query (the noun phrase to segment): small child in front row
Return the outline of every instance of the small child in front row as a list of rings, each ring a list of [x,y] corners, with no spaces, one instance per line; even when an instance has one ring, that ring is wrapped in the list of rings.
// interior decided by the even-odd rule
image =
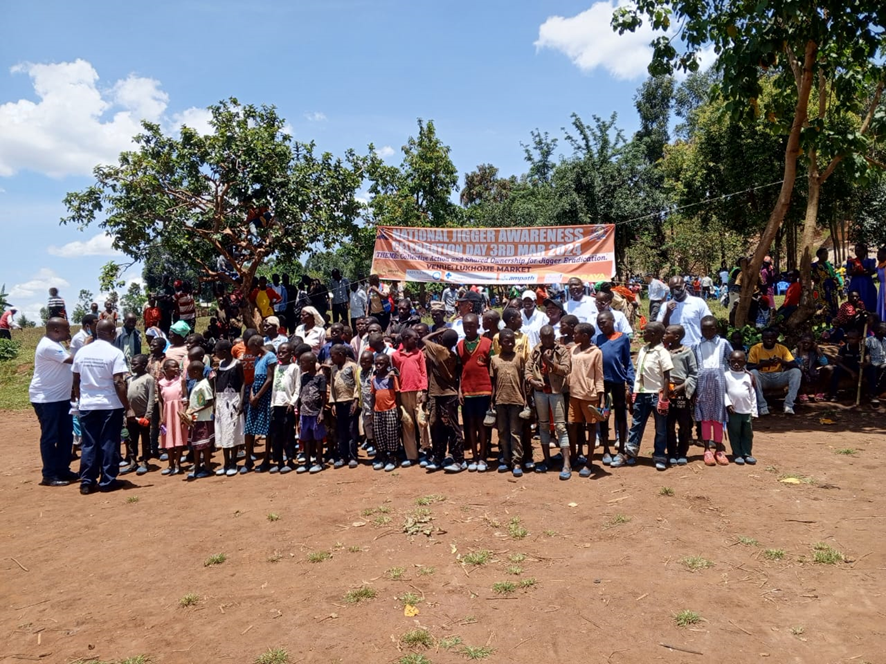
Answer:
[[[271,402],[271,417],[265,453],[265,458],[262,464],[256,468],[256,472],[267,472],[285,474],[295,469],[295,427],[292,404],[295,387],[297,365],[293,361],[293,346],[288,342],[279,343],[277,350],[278,365],[274,375]],[[284,462],[284,452],[286,457],[286,462]]]
[[[181,454],[187,444],[188,439],[187,428],[180,416],[183,412],[184,382],[181,378],[179,363],[174,359],[166,359],[163,364],[163,376],[158,382],[161,406],[161,429],[160,448],[168,454],[169,466],[160,473],[164,475],[176,475],[181,473]]]
[[[746,357],[743,351],[733,351],[729,357],[730,370],[725,373],[726,392],[725,401],[729,417],[727,427],[729,439],[736,464],[755,464],[756,460],[752,455],[753,436],[752,419],[758,416],[756,393],[752,375],[745,369]]]
[[[686,465],[693,424],[691,402],[697,382],[698,366],[693,350],[681,344],[686,332],[682,325],[670,325],[666,329],[663,341],[670,353],[674,367],[671,373],[669,395],[670,405],[667,418],[668,431],[667,448],[670,465]]]
[[[374,469],[382,468],[387,472],[393,471],[397,466],[397,456],[400,446],[400,397],[399,380],[395,371],[391,368],[389,355],[378,353],[374,361],[375,371],[371,381],[371,390],[373,405],[373,426],[377,447]]]
[[[223,465],[216,471],[216,475],[234,476],[238,474],[236,458],[236,448],[244,444],[244,412],[246,400],[245,393],[246,388],[243,370],[243,366],[240,361],[232,356],[232,343],[226,339],[219,339],[214,348],[214,355],[219,361],[216,373],[215,386],[215,404],[216,446],[223,451]]]
[[[658,321],[648,322],[643,332],[643,338],[646,343],[639,351],[633,393],[632,406],[633,420],[624,454],[620,453],[613,458],[610,467],[616,468],[626,464],[633,465],[636,461],[646,424],[650,415],[654,415],[655,431],[653,459],[656,469],[661,471],[666,470],[667,424],[667,406],[660,402],[667,402],[667,388],[670,382],[670,375],[673,365],[670,354],[661,343],[666,327]]]
[[[521,411],[525,408],[524,374],[525,370],[525,355],[515,352],[516,338],[514,330],[509,327],[502,330],[497,337],[499,351],[490,359],[490,371],[492,387],[492,399],[496,410],[501,460],[497,472],[506,472],[510,468],[514,477],[520,477],[524,474],[520,466],[523,458]]]
[[[375,444],[375,437],[373,429],[373,415],[371,383],[374,372],[374,351],[366,350],[360,354],[358,377],[360,397],[360,422],[362,426],[364,438],[364,447],[369,457],[374,457],[376,453]]]
[[[215,438],[214,423],[212,419],[214,394],[208,378],[204,377],[204,365],[202,361],[196,360],[190,362],[188,366],[188,377],[196,382],[189,395],[189,406],[186,411],[186,417],[190,420],[189,433],[189,445],[194,457],[194,466],[192,471],[188,476],[189,480],[211,477],[210,466],[213,446]]]
[[[304,447],[305,463],[297,469],[297,473],[309,472],[313,474],[321,472],[324,468],[323,463],[323,441],[326,435],[326,430],[322,420],[327,394],[327,382],[325,376],[317,368],[317,359],[313,352],[305,352],[298,358],[302,373],[297,404],[299,416],[300,439]]]

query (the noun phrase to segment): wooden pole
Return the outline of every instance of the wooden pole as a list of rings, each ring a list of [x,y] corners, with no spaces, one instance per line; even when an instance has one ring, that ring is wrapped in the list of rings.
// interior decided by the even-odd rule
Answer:
[[[863,378],[865,343],[867,337],[868,327],[867,319],[863,329],[863,334],[861,339],[859,372],[858,380],[856,401],[855,405],[857,408],[860,404]]]

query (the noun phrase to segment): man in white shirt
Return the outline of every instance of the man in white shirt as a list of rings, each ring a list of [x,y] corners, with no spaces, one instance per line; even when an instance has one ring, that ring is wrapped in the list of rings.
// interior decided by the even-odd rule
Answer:
[[[540,331],[542,327],[549,324],[549,319],[547,315],[537,309],[537,296],[535,292],[531,290],[527,290],[522,293],[521,299],[522,305],[521,313],[522,323],[521,332],[527,336],[530,350],[535,348],[540,342]]]
[[[569,279],[567,284],[568,298],[564,304],[565,313],[574,315],[579,318],[579,322],[593,322],[596,317],[596,308],[592,297],[585,295],[585,286],[579,278],[574,277]]]
[[[711,277],[706,274],[700,280],[701,289],[703,298],[706,300],[712,295],[713,287],[713,281]]]
[[[667,298],[668,294],[668,285],[650,273],[646,275],[646,280],[648,285],[649,309],[649,320],[657,320],[660,309],[662,305]]]
[[[81,323],[81,329],[73,337],[70,343],[70,352],[76,356],[76,352],[93,338],[95,333],[95,328],[98,318],[95,314],[90,313],[83,316]]]
[[[441,299],[443,303],[447,317],[454,315],[456,310],[456,301],[458,297],[456,290],[452,284],[448,284],[441,294]]]
[[[614,298],[613,292],[601,290],[594,295],[594,311],[591,319],[587,320],[597,329],[596,319],[598,314],[605,310],[613,314],[615,331],[622,333],[629,337],[633,337],[633,331],[627,318],[623,312],[612,308],[611,304]]]
[[[356,331],[357,327],[357,320],[366,316],[368,311],[368,297],[366,291],[360,288],[359,282],[352,282],[349,287],[350,291],[349,300],[350,324],[352,331]]]
[[[288,292],[286,286],[281,281],[280,274],[272,274],[272,288],[280,297],[279,301],[273,305],[274,312],[278,319],[286,320],[286,312],[288,304]]]
[[[29,399],[35,411],[41,428],[40,447],[42,462],[42,486],[66,486],[78,477],[69,470],[73,440],[73,421],[70,412],[71,407],[72,377],[70,367],[73,357],[60,342],[70,340],[70,329],[68,321],[62,318],[52,318],[47,321],[45,335],[39,342],[35,351],[34,371],[29,390]]]
[[[701,319],[711,314],[710,310],[703,299],[688,294],[684,281],[680,276],[672,276],[669,281],[669,288],[673,299],[661,308],[657,320],[664,323],[666,327],[670,325],[682,325],[685,331],[683,345],[692,347],[701,340]]]
[[[101,491],[111,491],[121,488],[124,483],[116,479],[119,471],[121,434],[125,415],[134,416],[128,403],[126,377],[128,371],[124,353],[112,345],[116,335],[116,327],[110,319],[96,323],[96,340],[80,349],[73,361],[73,394],[80,400],[79,415],[82,433],[80,479],[80,493],[86,495],[92,492],[96,484]]]

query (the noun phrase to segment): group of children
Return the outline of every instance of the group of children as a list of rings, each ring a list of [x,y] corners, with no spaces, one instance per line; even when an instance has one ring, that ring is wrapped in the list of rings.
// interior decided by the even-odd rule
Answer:
[[[693,426],[700,424],[706,465],[728,465],[723,441],[726,428],[736,464],[754,463],[751,418],[757,415],[756,394],[744,353],[719,336],[716,318],[701,319],[701,341],[693,347],[683,346],[684,328],[648,322],[635,366],[628,336],[618,331],[612,312],[600,311],[595,326],[566,314],[556,327],[543,325],[534,348],[523,331],[521,313],[511,307],[502,312],[468,313],[461,317],[462,340],[453,328],[441,327],[433,332],[421,321],[401,326],[394,337],[385,337],[377,320],[370,317],[357,321],[357,335],[349,341],[340,323],[321,348],[280,334],[272,320],[265,325],[265,336],[251,329],[235,342],[219,339],[208,359],[200,335],[188,334],[185,347],[168,348],[164,338],[152,338],[150,355],[133,356],[129,394],[136,416],[129,421],[125,471],[148,472],[151,456],[169,462],[162,474],[179,475],[186,460],[194,463],[188,480],[212,476],[212,450],[222,450],[222,461],[213,474],[230,476],[251,472],[318,474],[328,466],[357,468],[361,449],[377,471],[413,466],[449,472],[498,470],[519,477],[526,471],[544,472],[559,467],[561,479],[593,476],[595,441],[602,445],[601,463],[614,468],[636,464],[646,424],[652,415],[655,428],[653,462],[658,470],[686,464]],[[539,437],[542,459],[533,460],[533,431]],[[265,438],[264,455],[256,454],[256,438]],[[497,431],[498,450],[493,449],[492,429]]]

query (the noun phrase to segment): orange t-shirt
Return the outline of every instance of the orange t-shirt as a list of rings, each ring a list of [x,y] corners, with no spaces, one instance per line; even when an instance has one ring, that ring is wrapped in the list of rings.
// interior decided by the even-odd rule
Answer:
[[[371,389],[374,396],[374,411],[389,411],[397,408],[396,394],[399,392],[399,382],[396,376],[380,378],[374,375],[371,380]]]
[[[255,356],[247,352],[246,345],[242,341],[232,346],[232,356],[239,360],[243,367],[244,383],[251,386],[254,381],[255,369],[254,371]]]

